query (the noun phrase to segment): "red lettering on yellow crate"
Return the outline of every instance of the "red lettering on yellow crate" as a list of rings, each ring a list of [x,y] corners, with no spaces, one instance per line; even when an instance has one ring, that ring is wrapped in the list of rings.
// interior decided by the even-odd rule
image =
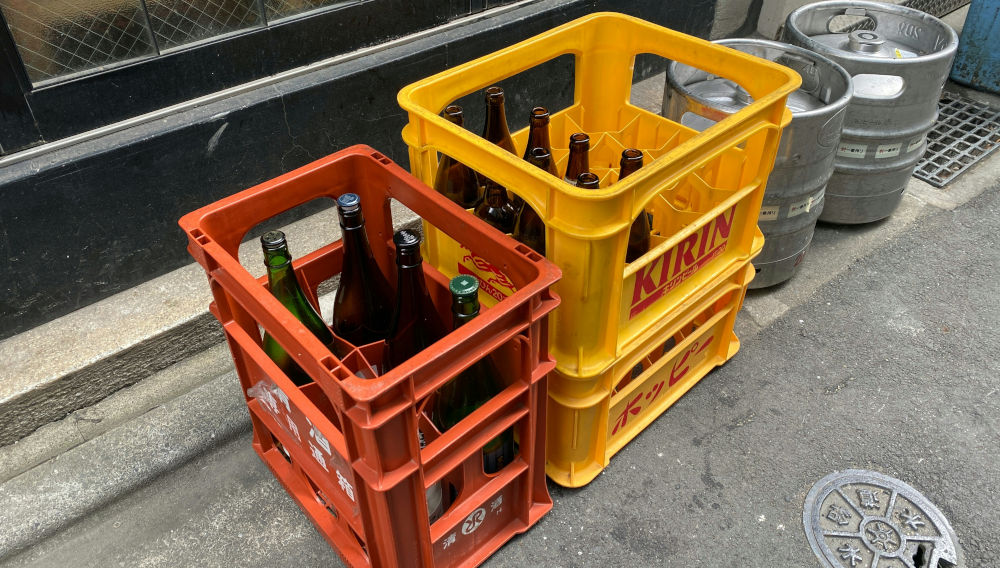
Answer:
[[[460,246],[463,256],[457,267],[459,274],[477,276],[481,289],[490,296],[499,301],[513,294],[516,290],[514,283],[502,272],[493,265],[466,247]]]
[[[727,247],[736,209],[736,205],[724,212],[646,266],[640,268],[636,273],[629,315],[630,319],[635,317],[671,290],[686,280],[703,266],[723,253]]]

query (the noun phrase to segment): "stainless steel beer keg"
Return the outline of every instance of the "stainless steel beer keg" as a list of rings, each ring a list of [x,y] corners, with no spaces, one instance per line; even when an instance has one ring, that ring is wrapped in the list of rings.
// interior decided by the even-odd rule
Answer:
[[[956,32],[936,18],[912,8],[872,2],[833,0],[806,5],[792,12],[787,18],[783,34],[784,40],[824,55],[844,67],[853,78],[854,94],[848,107],[832,177],[827,187],[825,207],[820,219],[828,222],[851,224],[872,222],[889,216],[896,208],[915,167],[926,147],[925,136],[936,120],[938,100],[950,70],[958,42]]]
[[[791,123],[784,128],[774,165],[765,190],[758,224],[765,237],[764,247],[753,263],[758,272],[748,287],[761,288],[784,282],[793,276],[811,241],[816,223],[824,204],[824,189],[831,175],[846,108],[851,96],[851,78],[840,66],[826,58],[802,48],[777,42],[749,39],[730,39],[715,42],[784,65],[800,73],[803,85],[788,97],[787,104],[793,115]],[[730,80],[712,75],[696,68],[674,62],[668,68],[662,115],[699,131],[748,105],[752,100],[748,93]]]

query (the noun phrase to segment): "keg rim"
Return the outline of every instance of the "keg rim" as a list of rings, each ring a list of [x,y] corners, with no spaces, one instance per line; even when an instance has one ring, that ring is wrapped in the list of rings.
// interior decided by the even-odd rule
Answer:
[[[726,38],[712,41],[712,43],[740,51],[749,55],[755,55],[736,49],[736,45],[758,46],[772,48],[813,60],[830,68],[844,80],[846,86],[842,94],[819,108],[796,112],[792,112],[793,116],[805,118],[837,111],[847,107],[853,95],[853,80],[850,74],[840,65],[824,55],[796,45],[770,40],[747,38]],[[686,85],[681,84],[677,74],[680,66],[697,69],[693,66],[671,61],[667,68],[666,79],[670,87],[675,92],[709,106],[709,101],[688,90]]]
[[[959,39],[955,30],[938,18],[922,11],[900,5],[860,0],[824,0],[799,7],[788,15],[783,26],[784,39],[797,43],[808,49],[824,55],[845,61],[867,63],[877,60],[880,64],[893,65],[912,65],[920,63],[925,64],[953,58],[958,47]],[[834,9],[849,9],[862,8],[873,12],[906,17],[928,23],[949,39],[939,50],[922,55],[898,59],[881,58],[875,59],[865,55],[831,47],[815,40],[801,31],[796,23],[815,11]]]

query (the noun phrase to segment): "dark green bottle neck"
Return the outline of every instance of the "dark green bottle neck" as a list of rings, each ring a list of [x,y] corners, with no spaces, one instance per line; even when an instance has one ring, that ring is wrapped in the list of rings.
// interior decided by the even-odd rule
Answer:
[[[396,259],[397,269],[397,289],[400,299],[408,299],[405,294],[410,293],[410,297],[416,298],[427,294],[425,277],[422,268],[422,258],[419,247],[398,250]]]
[[[456,329],[478,316],[480,312],[480,304],[477,297],[466,298],[453,295],[452,307],[453,319],[453,329]]]
[[[345,255],[351,255],[357,258],[366,258],[372,256],[370,245],[365,230],[365,223],[363,215],[360,210],[346,215],[341,212],[340,221],[342,231],[345,251]]]
[[[290,255],[286,246],[273,249],[265,250],[265,261],[270,291],[284,303],[298,296],[304,296],[293,269]]]

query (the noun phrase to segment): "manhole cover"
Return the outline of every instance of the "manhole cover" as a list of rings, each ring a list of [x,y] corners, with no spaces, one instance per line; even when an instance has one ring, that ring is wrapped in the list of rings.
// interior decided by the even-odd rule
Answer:
[[[1000,110],[993,109],[986,105],[945,91],[939,102],[939,113],[937,121],[927,136],[927,148],[912,175],[940,189],[1000,146]]]
[[[813,550],[827,568],[950,568],[957,564],[957,539],[948,521],[933,504],[906,483],[875,472],[862,470],[847,470],[828,475],[813,486],[806,498],[803,519],[806,533]]]

